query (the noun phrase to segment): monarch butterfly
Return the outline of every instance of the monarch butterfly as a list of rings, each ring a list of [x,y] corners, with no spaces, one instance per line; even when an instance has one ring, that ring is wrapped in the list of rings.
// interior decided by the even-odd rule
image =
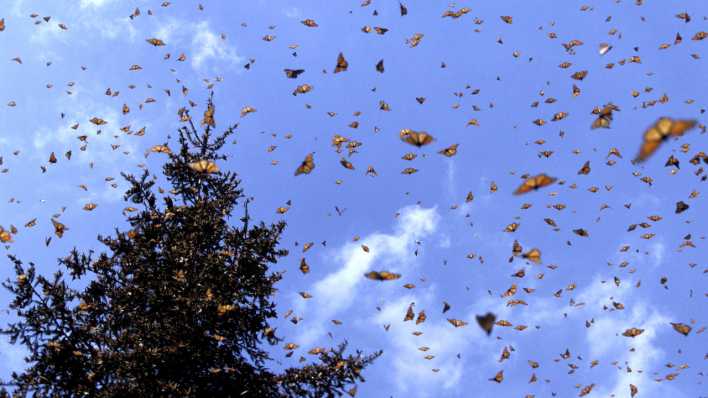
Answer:
[[[490,312],[482,316],[477,314],[476,319],[480,327],[489,335],[491,334],[494,324],[496,320],[496,315]]]
[[[94,210],[97,206],[95,203],[87,203],[83,206],[83,210],[90,211]]]
[[[170,148],[168,146],[164,145],[156,145],[152,147],[151,147],[150,151],[154,153],[161,153],[170,154],[171,152]]]
[[[377,26],[375,27],[374,28],[375,32],[380,35],[383,35],[388,32],[389,29],[382,27]]]
[[[302,273],[305,274],[309,273],[310,271],[310,267],[305,258],[303,257],[301,260],[299,268]]]
[[[202,122],[200,123],[204,126],[208,126],[215,127],[215,122],[214,117],[215,109],[213,105],[211,104],[210,103],[204,113]]]
[[[541,252],[540,250],[536,248],[532,248],[532,249],[522,255],[522,258],[527,259],[537,264],[541,262]]]
[[[1,20],[0,18],[0,32],[4,31],[5,29],[5,21],[3,17]]]
[[[343,167],[350,170],[354,170],[354,166],[351,162],[344,158],[341,158],[340,163]]]
[[[214,162],[206,160],[199,160],[195,162],[189,163],[189,167],[196,172],[209,174],[218,172],[219,170],[218,166]]]
[[[380,281],[387,281],[396,280],[400,278],[401,274],[385,271],[371,271],[363,275],[368,279]]]
[[[684,336],[688,336],[692,329],[691,326],[681,323],[675,323],[671,322],[673,329],[679,333],[683,334]]]
[[[5,243],[13,242],[12,241],[12,236],[9,231],[4,230],[0,225],[0,242]]]
[[[459,145],[460,144],[452,144],[452,145],[439,151],[438,153],[443,155],[447,157],[451,157],[457,154],[457,149]]]
[[[285,73],[287,78],[295,79],[301,74],[305,72],[305,70],[303,69],[284,69],[284,73]]]
[[[56,236],[62,239],[64,232],[69,229],[65,226],[65,225],[60,222],[56,221],[55,219],[51,219],[52,223],[54,227]]]
[[[375,67],[377,72],[382,73],[384,73],[385,69],[384,65],[384,61],[382,58],[376,65]]]
[[[339,52],[337,59],[337,62],[335,68],[334,73],[338,73],[343,71],[347,71],[349,65],[343,54],[344,53]]]
[[[165,42],[163,40],[156,38],[149,38],[151,39],[146,39],[147,42],[152,45],[156,47],[161,46],[165,46]]]
[[[417,318],[416,319],[415,324],[417,325],[424,322],[427,318],[427,317],[424,310],[420,311]]]
[[[90,122],[98,126],[107,124],[107,122],[106,121],[102,119],[97,117],[92,117],[94,118],[90,119]]]
[[[448,318],[448,322],[452,324],[455,327],[463,327],[467,325],[468,323],[464,321],[456,319]]]
[[[404,318],[404,322],[406,321],[413,320],[415,316],[415,314],[413,310],[414,303],[411,303],[408,308],[406,312],[406,314]]]
[[[405,128],[400,131],[400,136],[401,140],[417,147],[421,147],[428,144],[433,143],[434,139],[431,135],[424,131],[418,132]]]
[[[514,192],[515,195],[523,194],[528,192],[532,190],[536,190],[543,187],[553,184],[557,179],[542,173],[538,175],[527,178]]]
[[[693,128],[697,124],[697,120],[679,119],[672,119],[668,117],[662,117],[645,131],[642,145],[638,154],[634,160],[634,163],[645,161],[657,150],[661,143],[670,137],[677,137],[681,136],[687,131]]]
[[[293,175],[297,176],[301,174],[307,174],[311,173],[315,166],[313,155],[313,153],[309,153],[302,162]]]
[[[239,116],[244,117],[250,113],[256,112],[256,109],[250,106],[245,106],[241,109],[240,114],[241,115]]]
[[[311,91],[313,87],[311,85],[307,84],[303,84],[296,87],[296,88],[291,95],[296,96],[299,94],[305,94]]]
[[[450,17],[454,19],[456,19],[470,12],[470,8],[466,7],[463,7],[457,11],[453,11],[449,10],[445,11],[442,17]]]
[[[320,26],[313,20],[311,19],[306,19],[300,22],[302,23],[302,24],[308,27],[316,27]]]
[[[581,81],[588,75],[588,71],[587,70],[583,70],[573,73],[571,76],[572,79]]]
[[[488,380],[493,381],[497,383],[502,383],[504,379],[504,371],[502,370],[496,373],[496,375]]]
[[[422,33],[416,33],[411,37],[412,38],[406,39],[406,43],[412,48],[418,46],[424,36]]]
[[[644,329],[636,328],[630,328],[626,330],[625,330],[622,335],[626,337],[630,337],[632,338],[636,337],[640,335],[644,332]]]
[[[589,174],[591,170],[589,161],[586,161],[577,174],[582,175],[580,174],[585,175]]]
[[[591,392],[595,385],[594,383],[584,387],[580,392],[579,397],[582,397],[587,395]]]

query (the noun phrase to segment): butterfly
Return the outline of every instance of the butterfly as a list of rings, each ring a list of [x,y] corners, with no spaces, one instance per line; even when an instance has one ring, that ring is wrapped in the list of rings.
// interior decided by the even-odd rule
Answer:
[[[431,135],[424,131],[418,132],[408,129],[402,129],[400,132],[400,136],[401,140],[417,147],[421,147],[428,144],[432,143],[434,139]]]
[[[302,174],[309,174],[315,167],[314,159],[313,157],[313,153],[309,153],[305,158],[300,165],[296,170],[294,175],[296,176]]]
[[[684,336],[688,336],[692,329],[690,326],[682,323],[674,323],[672,322],[671,324],[674,330],[684,335]]]
[[[209,174],[218,172],[219,170],[218,166],[213,162],[206,160],[197,160],[199,161],[189,163],[189,167],[196,172]]]
[[[579,171],[578,170],[577,174],[587,175],[589,174],[591,170],[590,163],[589,161],[586,161]]]
[[[284,73],[285,73],[287,78],[295,79],[296,78],[301,74],[305,72],[305,70],[303,69],[284,69]]]
[[[299,94],[305,94],[311,91],[313,87],[311,85],[307,84],[303,84],[296,87],[292,94],[293,96],[297,96]]]
[[[3,18],[1,19],[0,20],[0,32],[4,31],[5,29],[5,19]]]
[[[300,271],[304,274],[306,274],[310,272],[310,267],[305,258],[303,257],[300,262],[300,266],[299,267]]]
[[[643,142],[638,155],[634,158],[634,163],[645,161],[657,150],[661,143],[670,137],[677,137],[681,136],[687,131],[691,129],[697,124],[697,120],[679,119],[672,119],[668,117],[662,117],[656,122],[644,133]]]
[[[302,23],[302,24],[308,27],[316,27],[320,26],[313,20],[311,19],[306,19],[300,22]]]
[[[87,203],[83,206],[83,210],[90,211],[94,210],[97,206],[95,203]]]
[[[478,315],[477,314],[476,319],[480,327],[490,336],[497,316],[490,312],[482,316]]]
[[[104,125],[108,123],[106,121],[102,119],[97,117],[92,117],[94,118],[90,119],[90,122],[97,126]]]
[[[57,237],[62,238],[64,233],[68,229],[65,225],[60,222],[59,222],[52,218],[51,220],[54,227],[55,233]]]
[[[12,236],[9,231],[4,230],[0,225],[0,242],[3,243],[8,243],[12,242]]]
[[[451,157],[457,154],[457,149],[459,144],[454,144],[450,146],[439,151],[438,153],[443,155],[447,157]]]
[[[338,73],[347,70],[349,65],[343,54],[343,53],[340,52],[337,58],[337,61],[334,73]]]
[[[463,327],[467,325],[468,323],[464,321],[456,319],[449,318],[448,321],[450,323],[455,327]]]
[[[156,145],[152,147],[151,146],[150,152],[157,153],[161,153],[170,154],[171,152],[170,148],[168,146],[164,145]]]
[[[376,65],[375,67],[378,72],[383,73],[384,73],[385,69],[384,65],[384,61],[382,58]]]
[[[541,254],[540,250],[536,248],[532,248],[532,249],[522,255],[522,257],[531,261],[537,264],[541,262]]]
[[[591,129],[604,128],[610,128],[610,123],[613,119],[612,112],[615,111],[619,111],[619,107],[611,103],[607,103],[602,109],[597,108],[593,109],[592,113],[598,115],[597,119],[591,124]]]
[[[350,170],[354,170],[354,165],[349,161],[345,158],[341,158],[340,163],[344,168],[346,168]]]
[[[385,271],[371,271],[363,275],[367,278],[371,280],[382,281],[387,281],[396,280],[400,278],[401,274]]]
[[[531,191],[532,190],[536,190],[543,187],[553,184],[557,179],[542,173],[542,174],[527,178],[514,192],[515,195],[523,194]]]
[[[413,320],[415,316],[415,314],[413,310],[414,303],[411,303],[408,308],[406,312],[406,314],[404,318],[404,322],[406,321]]]
[[[630,328],[626,330],[625,330],[622,335],[628,337],[632,337],[632,338],[636,337],[640,335],[644,332],[644,329],[636,328]]]
[[[250,106],[245,106],[241,109],[240,114],[240,116],[243,117],[251,113],[256,112],[256,109]]]
[[[146,40],[148,43],[156,47],[161,46],[165,46],[165,42],[163,40],[156,38],[151,38]]]
[[[216,110],[212,104],[209,104],[204,112],[204,116],[202,119],[202,126],[207,126],[214,127],[216,126],[216,122],[214,119],[214,113]]]
[[[503,382],[504,378],[504,371],[502,370],[496,373],[496,375],[492,378],[488,379],[491,381],[495,381],[493,382],[499,383]]]

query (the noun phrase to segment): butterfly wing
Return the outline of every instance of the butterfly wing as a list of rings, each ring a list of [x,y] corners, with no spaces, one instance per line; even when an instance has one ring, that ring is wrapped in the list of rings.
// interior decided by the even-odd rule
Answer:
[[[490,335],[492,331],[496,317],[493,313],[490,312],[483,316],[478,315],[477,314],[476,319],[479,325],[487,334],[488,335]]]
[[[669,135],[674,136],[681,136],[687,131],[693,128],[697,124],[697,120],[688,120],[684,119],[682,120],[674,120],[670,128]]]
[[[314,161],[312,152],[311,153],[307,155],[305,159],[301,164],[296,170],[295,172],[295,176],[302,174],[309,174],[315,167]]]
[[[652,127],[645,133],[642,145],[640,148],[639,154],[635,157],[635,162],[641,162],[647,159],[657,150],[660,145],[664,137],[658,128]]]
[[[343,54],[343,53],[340,52],[337,59],[337,63],[335,68],[334,73],[337,73],[348,70],[348,62],[345,58]]]
[[[535,187],[535,183],[534,178],[530,178],[526,180],[514,191],[514,195],[518,195],[526,193],[530,191]]]

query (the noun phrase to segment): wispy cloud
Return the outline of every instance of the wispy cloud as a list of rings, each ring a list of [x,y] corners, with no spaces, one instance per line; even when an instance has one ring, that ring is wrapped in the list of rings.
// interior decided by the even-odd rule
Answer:
[[[398,222],[392,234],[374,233],[363,238],[359,242],[346,244],[338,250],[334,258],[334,262],[341,265],[338,269],[314,284],[312,291],[313,298],[305,302],[297,300],[295,304],[301,314],[305,314],[311,306],[317,309],[308,320],[307,330],[300,335],[299,340],[303,345],[311,344],[325,333],[325,326],[333,317],[351,307],[359,296],[357,292],[362,283],[372,283],[364,278],[363,274],[374,268],[403,273],[412,268],[416,261],[413,250],[416,241],[431,234],[436,230],[439,217],[435,208],[427,209],[415,206],[401,209]],[[370,248],[368,253],[361,249],[362,244]]]
[[[228,65],[237,65],[242,61],[242,57],[238,55],[234,47],[228,44],[227,40],[211,30],[208,22],[204,21],[196,24],[192,41],[192,66],[197,70],[201,70],[211,63],[216,62]]]

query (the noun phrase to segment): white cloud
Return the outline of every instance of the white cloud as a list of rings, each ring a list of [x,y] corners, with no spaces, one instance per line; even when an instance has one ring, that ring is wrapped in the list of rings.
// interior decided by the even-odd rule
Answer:
[[[362,283],[373,283],[364,278],[363,274],[372,269],[383,270],[404,273],[416,262],[412,252],[416,241],[436,231],[439,217],[436,208],[427,209],[413,206],[401,209],[399,219],[393,234],[374,233],[355,243],[348,243],[342,247],[334,257],[335,263],[343,265],[338,269],[314,284],[311,293],[314,297],[306,302],[300,299],[296,301],[295,305],[301,315],[306,313],[309,306],[317,309],[308,320],[308,326],[299,339],[302,345],[309,345],[324,334],[326,324],[334,317],[354,304],[358,296],[357,291]],[[362,250],[362,244],[369,247],[369,254]]]
[[[470,367],[479,367],[480,363],[490,358],[495,363],[497,353],[494,340],[490,339],[471,321],[469,325],[461,328],[454,328],[444,317],[432,319],[432,308],[440,305],[433,286],[423,294],[409,294],[399,298],[382,307],[381,311],[369,320],[377,331],[385,324],[390,324],[389,332],[385,333],[386,341],[381,344],[387,348],[382,360],[387,361],[386,367],[393,371],[393,379],[398,390],[406,396],[423,398],[440,396],[440,389],[453,390],[457,388],[464,372],[476,372]],[[413,322],[401,322],[410,303],[415,303],[415,311],[426,309],[429,317],[427,321],[418,325]],[[475,314],[470,312],[464,316],[464,320],[473,320]],[[419,336],[413,335],[414,330],[424,333]],[[423,346],[430,348],[424,352],[418,349]],[[425,359],[425,355],[433,355],[432,360]],[[495,352],[494,358],[488,356],[489,352]],[[432,370],[439,369],[438,373]]]
[[[232,65],[241,63],[242,59],[233,47],[229,46],[225,39],[222,39],[220,35],[210,30],[209,22],[203,21],[195,25],[194,30],[195,32],[192,41],[192,57],[191,61],[194,69],[201,70],[208,63],[212,61],[217,61]]]
[[[90,7],[99,8],[107,4],[112,2],[114,0],[81,0],[80,2],[80,6],[81,8],[85,8]]]

